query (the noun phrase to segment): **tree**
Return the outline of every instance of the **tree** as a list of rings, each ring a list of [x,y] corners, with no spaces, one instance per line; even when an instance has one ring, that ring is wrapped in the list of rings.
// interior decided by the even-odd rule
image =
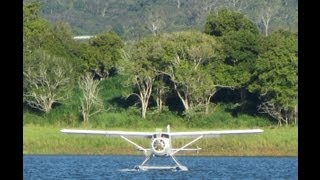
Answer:
[[[30,106],[46,113],[46,114],[50,112],[54,103],[61,103],[65,100],[67,96],[67,92],[70,88],[71,82],[71,73],[72,69],[65,59],[53,56],[49,54],[42,50],[37,50],[34,54],[24,57],[24,63],[23,76],[24,80],[23,84],[24,86],[23,98],[24,102]]]
[[[271,20],[277,13],[279,9],[280,5],[280,0],[276,0],[274,1],[278,3],[270,3],[273,1],[268,0],[266,1],[264,1],[263,5],[260,10],[261,14],[260,13],[262,23],[264,27],[265,36],[268,36],[269,34],[269,25],[271,21]]]
[[[71,27],[67,24],[63,22],[59,21],[52,25],[49,32],[50,32],[50,36],[46,37],[46,41],[43,44],[43,48],[50,52],[51,53],[60,56],[68,58],[74,58],[74,54],[72,53],[72,49],[73,49],[77,46],[75,41],[72,38],[73,36]]]
[[[66,23],[60,21],[55,23],[52,25],[48,22],[40,17],[40,5],[36,3],[26,3],[23,8],[24,8],[24,12],[23,41],[24,44],[23,49],[23,53],[25,57],[32,55],[35,50],[41,49],[45,50],[49,54],[58,57],[62,57],[74,65],[73,68],[73,73],[79,73],[80,71],[79,66],[77,66],[79,62],[82,64],[81,60],[78,55],[82,53],[78,53],[80,49],[78,44],[79,43],[72,39],[73,34],[70,26]]]
[[[128,74],[130,78],[128,80],[129,84],[134,85],[136,89],[137,93],[132,93],[132,95],[136,95],[139,98],[141,106],[141,114],[143,118],[146,118],[146,114],[148,107],[150,98],[152,94],[153,89],[155,80],[160,77],[158,72],[155,70],[160,68],[160,66],[165,66],[165,62],[161,60],[164,54],[164,50],[161,45],[159,37],[153,37],[148,37],[141,40],[137,42],[130,47],[129,53],[129,57],[126,58],[125,66]],[[158,82],[157,86],[158,95],[161,96],[162,94],[160,85]],[[159,97],[158,101],[160,104],[161,97]]]
[[[263,0],[259,1],[253,1],[252,4],[252,12],[253,18],[258,25],[260,25],[265,36],[268,36],[270,32],[271,28],[271,22],[273,22],[277,19],[280,19],[279,13],[282,6],[282,0]]]
[[[165,48],[171,51],[167,52],[170,62],[170,67],[163,70],[171,79],[174,88],[184,107],[186,112],[187,112],[194,107],[203,104],[208,106],[211,98],[216,91],[216,87],[219,87],[217,79],[209,72],[214,70],[219,67],[213,65],[215,62],[220,60],[218,50],[220,46],[216,39],[211,36],[198,32],[194,32],[179,32],[163,35],[164,38],[171,43],[170,48]],[[205,67],[207,66],[213,67],[210,69]]]
[[[210,100],[219,85],[216,78],[208,71],[218,68],[214,66],[210,69],[205,67],[217,58],[218,55],[217,50],[220,46],[218,42],[211,36],[198,32],[176,32],[178,33],[165,34],[155,37],[146,38],[138,42],[132,47],[129,59],[125,64],[130,67],[129,71],[131,83],[136,86],[138,93],[132,93],[140,99],[142,110],[142,117],[146,111],[152,91],[153,89],[156,93],[157,104],[160,111],[163,101],[163,94],[168,85],[168,81],[171,81],[171,84],[185,107],[185,111],[187,112],[195,106],[209,106]]]
[[[55,1],[45,0],[41,0],[42,5],[41,9],[43,16],[51,22],[55,22],[58,20],[63,20],[67,22],[74,28],[72,31],[79,35],[90,34],[96,34],[103,31],[113,29],[117,33],[122,32],[112,28],[118,25],[118,22],[122,24],[125,31],[125,35],[118,35],[129,40],[137,39],[151,33],[145,26],[153,24],[147,22],[150,12],[163,12],[160,16],[165,22],[165,29],[161,28],[161,33],[164,30],[168,32],[180,31],[190,29],[194,29],[201,30],[208,14],[212,9],[216,14],[218,9],[224,8],[245,14],[249,18],[261,27],[262,32],[264,33],[264,27],[260,15],[266,6],[259,5],[266,0],[175,0],[168,0],[164,1],[154,0],[150,1],[142,0],[120,0],[94,0],[90,1],[84,0]],[[269,32],[280,28],[297,32],[297,5],[298,0],[280,0],[281,4],[277,14],[272,17],[269,24]],[[278,6],[276,1],[267,0],[271,3],[270,7],[274,7]],[[29,2],[35,0],[24,0],[24,2]]]
[[[116,24],[112,27],[112,31],[116,33],[119,37],[124,37],[125,33],[125,29],[122,24],[118,23]]]
[[[86,73],[79,81],[79,87],[82,91],[81,106],[81,112],[84,123],[87,124],[89,123],[89,119],[91,116],[100,112],[104,109],[103,104],[100,98],[99,97],[99,91],[98,86],[100,81],[95,80],[93,79],[93,75],[89,73]]]
[[[229,7],[233,10],[238,12],[242,11],[247,8],[248,8],[249,4],[248,6],[248,0],[247,1],[235,0],[228,0],[227,2]]]
[[[164,13],[163,11],[151,11],[148,16],[147,19],[147,28],[152,32],[153,36],[155,36],[160,33],[160,30],[164,28],[165,24],[165,23],[164,19],[163,21]]]
[[[25,3],[23,7],[23,45],[24,43],[23,49],[23,53],[29,53],[34,50],[37,49],[41,48],[43,43],[44,43],[46,38],[50,32],[50,25],[47,21],[40,17],[40,4],[36,3]]]
[[[223,53],[224,59],[224,64],[228,70],[225,71],[224,78],[229,80],[229,82],[233,82],[230,85],[240,89],[240,93],[241,101],[244,102],[246,95],[246,90],[248,85],[251,80],[254,69],[254,65],[260,50],[259,48],[260,36],[249,31],[245,30],[241,30],[237,31],[230,31],[220,38],[222,45],[221,49]]]
[[[247,30],[248,31],[254,34],[258,34],[259,32],[255,24],[248,19],[243,14],[224,9],[222,9],[217,12],[213,12],[213,11],[209,14],[206,21],[204,33],[216,36],[222,36],[231,31]]]
[[[93,70],[95,74],[101,78],[105,78],[106,77],[110,74],[110,70],[114,68],[117,68],[117,64],[120,59],[122,58],[121,53],[122,48],[123,50],[124,44],[119,36],[113,32],[106,32],[108,33],[103,33],[94,38],[90,40],[89,44],[96,50],[96,65],[95,69],[91,69]]]
[[[157,75],[155,80],[154,87],[155,94],[156,98],[157,107],[159,112],[161,112],[162,111],[166,96],[170,89],[169,85],[167,83],[168,79],[166,75],[164,74],[160,74],[158,75]]]
[[[149,64],[147,57],[146,57],[148,53],[146,50],[143,42],[138,43],[133,46],[130,52],[130,54],[124,54],[123,66],[126,70],[127,73],[129,77],[127,81],[127,84],[132,85],[136,88],[138,92],[131,93],[128,97],[132,95],[134,95],[138,97],[141,105],[141,114],[142,118],[146,118],[146,115],[148,107],[149,101],[152,91],[152,89],[156,74],[155,73],[149,66],[148,68],[148,62]]]
[[[258,29],[255,24],[243,15],[237,12],[227,11],[229,10],[222,9],[215,14],[211,13],[207,19],[206,28],[205,32],[213,35],[218,36],[222,46],[221,50],[224,57],[224,64],[222,69],[225,69],[224,73],[224,79],[223,81],[232,86],[240,89],[241,100],[243,103],[246,96],[246,88],[251,79],[254,64],[259,52],[259,33]],[[238,1],[232,1],[233,5],[237,5]]]
[[[288,124],[297,122],[297,111],[298,69],[298,59],[297,54],[298,50],[297,43],[297,35],[289,32],[281,31],[272,34],[265,39],[263,46],[264,52],[258,57],[254,74],[255,80],[249,87],[249,91],[258,93],[262,102],[262,103],[259,107],[260,112],[266,113],[277,120],[280,125],[283,123]]]
[[[177,8],[180,9],[181,5],[181,4],[180,0],[177,0]]]

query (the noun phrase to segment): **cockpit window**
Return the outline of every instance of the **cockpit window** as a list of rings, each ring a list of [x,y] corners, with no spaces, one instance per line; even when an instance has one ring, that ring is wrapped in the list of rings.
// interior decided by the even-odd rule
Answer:
[[[169,135],[167,134],[161,134],[161,137],[165,138],[169,138]]]

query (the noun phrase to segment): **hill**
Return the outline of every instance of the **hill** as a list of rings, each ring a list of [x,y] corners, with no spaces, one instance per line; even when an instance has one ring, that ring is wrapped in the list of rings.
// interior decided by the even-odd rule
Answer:
[[[70,0],[66,1],[58,0],[54,1],[48,0],[38,0],[42,5],[42,16],[51,22],[56,22],[61,21],[69,23],[73,30],[74,35],[90,35],[112,30],[118,34],[122,38],[127,40],[140,38],[153,32],[169,32],[193,29],[203,31],[205,21],[210,11],[217,12],[218,9],[224,8],[234,10],[242,13],[258,25],[262,34],[267,27],[270,32],[281,29],[297,32],[298,22],[298,0],[280,0],[264,1],[248,0],[244,1],[234,0],[106,0]],[[24,0],[24,2],[29,2],[33,0]]]

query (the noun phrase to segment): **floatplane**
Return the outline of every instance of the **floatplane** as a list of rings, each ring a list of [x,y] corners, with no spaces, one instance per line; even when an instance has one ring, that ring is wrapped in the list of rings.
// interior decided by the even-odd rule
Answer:
[[[155,132],[138,132],[116,131],[90,130],[63,129],[59,131],[64,133],[71,134],[96,135],[101,135],[109,137],[121,137],[121,138],[135,146],[137,150],[144,152],[146,157],[144,161],[139,165],[134,166],[134,169],[139,170],[152,170],[156,169],[161,170],[173,170],[188,171],[188,168],[180,163],[174,156],[177,153],[181,151],[198,151],[202,148],[186,148],[202,138],[211,137],[218,137],[222,135],[230,135],[251,134],[255,134],[264,132],[260,129],[234,130],[208,131],[182,132],[170,132],[170,125],[168,125],[166,132],[157,131]],[[154,157],[171,157],[175,164],[174,166],[151,166],[147,163]],[[193,140],[183,146],[179,148],[172,148],[172,138],[194,138]],[[150,148],[144,148],[127,138],[147,138],[151,140]]]

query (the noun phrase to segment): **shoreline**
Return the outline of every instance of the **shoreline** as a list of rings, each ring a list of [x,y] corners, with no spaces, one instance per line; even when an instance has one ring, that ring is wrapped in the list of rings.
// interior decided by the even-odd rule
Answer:
[[[26,125],[23,130],[23,155],[126,155],[143,156],[143,153],[136,151],[135,147],[120,138],[107,138],[103,136],[68,135],[60,133],[59,127],[45,127]],[[181,152],[176,156],[268,156],[281,157],[283,156],[298,157],[298,127],[281,127],[277,128],[271,127],[262,127],[265,131],[264,133],[255,135],[227,136],[216,138],[204,138],[189,147],[198,147],[203,148],[197,153],[196,151],[186,152]],[[147,139],[131,139],[136,143],[146,148],[150,146],[150,141]],[[190,141],[189,140],[183,139],[175,139],[173,142],[173,147],[181,147]]]
[[[139,155],[135,154],[29,154],[23,153],[23,156],[131,156],[144,157],[144,155],[143,154]],[[200,155],[175,155],[175,157],[298,157],[298,155],[202,155],[198,154]]]

